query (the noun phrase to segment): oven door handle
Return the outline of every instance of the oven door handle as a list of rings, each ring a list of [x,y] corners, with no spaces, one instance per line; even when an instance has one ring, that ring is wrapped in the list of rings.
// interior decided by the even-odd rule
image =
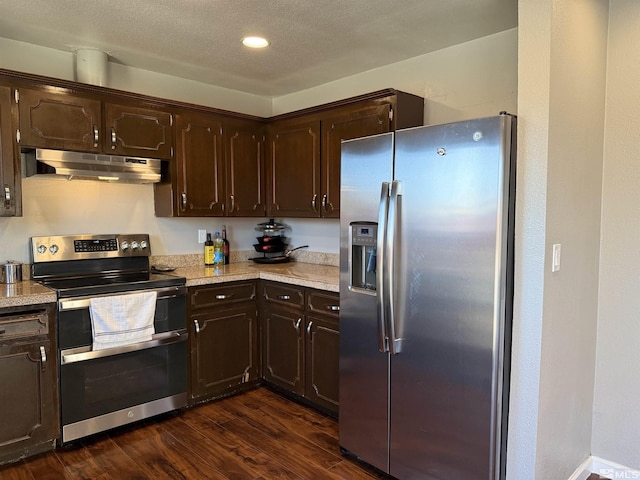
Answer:
[[[186,287],[181,286],[179,287],[171,287],[155,290],[138,290],[121,293],[113,293],[105,295],[98,295],[87,297],[66,298],[58,301],[58,311],[69,311],[89,308],[91,298],[94,298],[108,296],[115,296],[139,293],[151,291],[157,292],[157,300],[186,296]]]
[[[63,350],[60,352],[61,364],[62,365],[102,358],[151,348],[168,345],[181,342],[186,342],[188,338],[188,334],[185,328],[181,330],[161,333],[152,335],[152,340],[123,346],[100,350],[92,351],[90,346],[79,347],[73,349]]]

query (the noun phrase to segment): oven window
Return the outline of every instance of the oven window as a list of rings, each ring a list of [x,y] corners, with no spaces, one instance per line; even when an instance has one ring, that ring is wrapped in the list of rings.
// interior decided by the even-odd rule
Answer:
[[[186,388],[187,357],[185,340],[177,343],[62,365],[60,369],[61,395],[61,408],[62,424],[65,425],[185,392]]]
[[[58,345],[59,349],[68,349],[92,344],[92,337],[91,322],[89,308],[83,308],[75,310],[67,310],[58,312]],[[154,322],[155,333],[186,329],[186,296],[178,296],[180,297],[158,298],[155,311]]]

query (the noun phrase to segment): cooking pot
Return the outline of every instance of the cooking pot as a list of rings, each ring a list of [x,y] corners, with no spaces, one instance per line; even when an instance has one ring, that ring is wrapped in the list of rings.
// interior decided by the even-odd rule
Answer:
[[[291,253],[297,250],[304,248],[308,248],[308,244],[303,246],[297,247],[290,250],[286,251],[284,255],[278,256],[267,257],[263,257],[251,258],[254,262],[262,264],[266,264],[285,263],[290,261],[290,257]]]
[[[0,283],[13,283],[22,281],[22,264],[14,261],[7,261],[2,267],[2,274]]]
[[[280,236],[272,236],[267,235],[260,237],[256,237],[257,240],[260,245],[284,245],[287,238],[288,237]]]
[[[269,221],[258,224],[258,225],[254,230],[263,232],[263,235],[271,237],[284,235],[284,231],[290,228],[288,225],[276,222],[274,219],[270,219]]]
[[[287,243],[277,243],[275,244],[255,244],[253,245],[256,251],[260,253],[278,253],[282,252],[286,249]]]

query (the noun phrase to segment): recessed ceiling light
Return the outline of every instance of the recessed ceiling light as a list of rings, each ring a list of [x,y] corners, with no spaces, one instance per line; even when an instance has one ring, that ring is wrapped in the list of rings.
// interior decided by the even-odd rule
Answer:
[[[262,48],[266,47],[270,44],[266,39],[262,37],[253,36],[249,36],[242,39],[242,43],[246,46],[252,48]]]

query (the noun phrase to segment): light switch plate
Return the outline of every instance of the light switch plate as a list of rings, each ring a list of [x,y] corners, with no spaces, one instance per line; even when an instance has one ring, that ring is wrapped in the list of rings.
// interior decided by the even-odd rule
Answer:
[[[556,272],[560,270],[561,260],[561,244],[554,244],[552,248],[552,272]]]
[[[206,230],[204,229],[199,229],[198,232],[198,243],[202,244],[205,243],[206,239]]]

